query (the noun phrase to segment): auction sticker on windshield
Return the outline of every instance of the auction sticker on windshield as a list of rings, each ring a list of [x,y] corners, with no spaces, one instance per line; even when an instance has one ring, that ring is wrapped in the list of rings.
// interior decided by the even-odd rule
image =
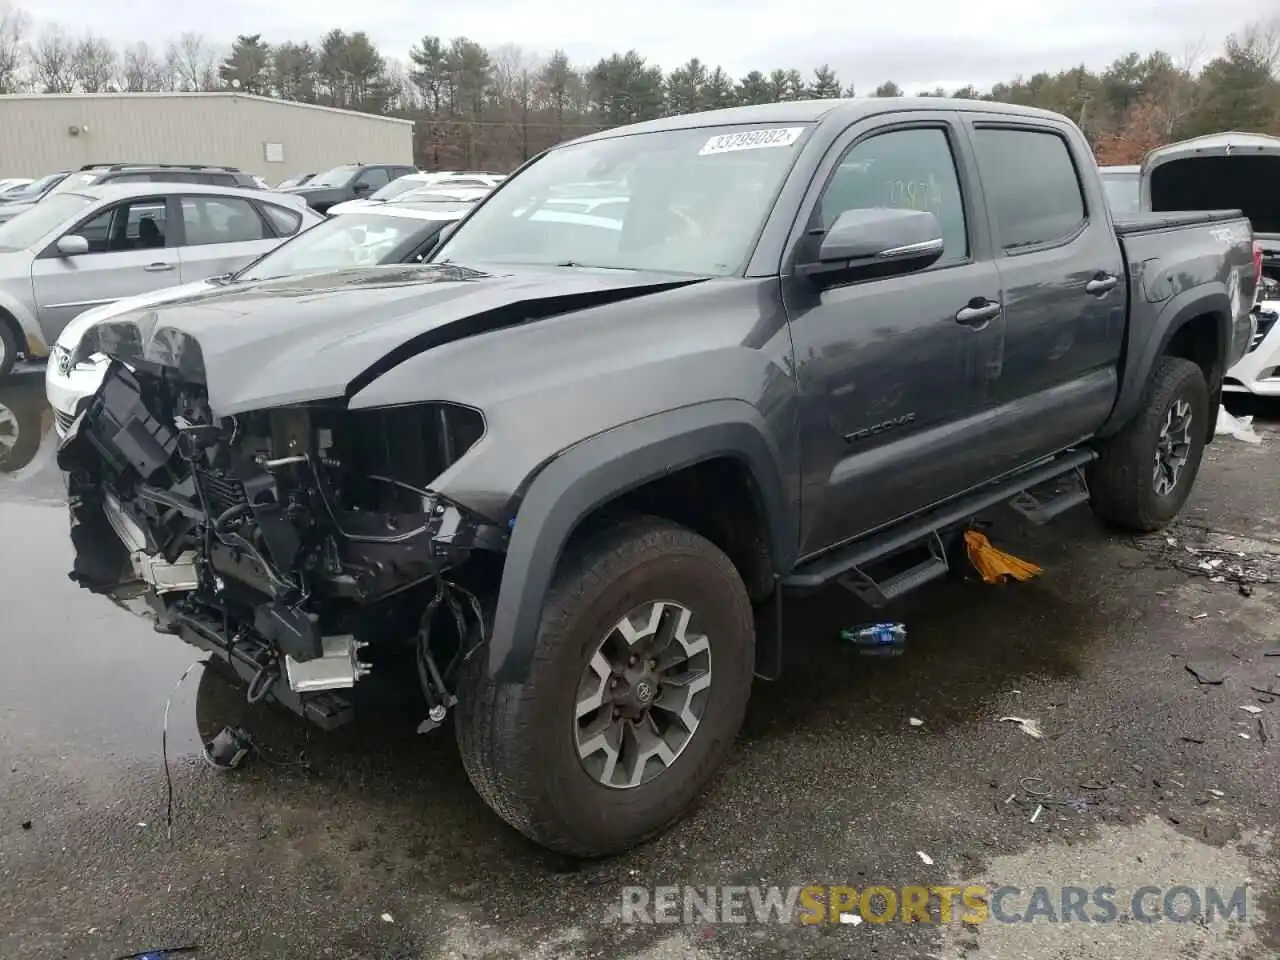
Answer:
[[[700,156],[754,149],[786,147],[793,145],[803,132],[804,127],[792,127],[754,130],[715,136],[709,139],[699,151]]]

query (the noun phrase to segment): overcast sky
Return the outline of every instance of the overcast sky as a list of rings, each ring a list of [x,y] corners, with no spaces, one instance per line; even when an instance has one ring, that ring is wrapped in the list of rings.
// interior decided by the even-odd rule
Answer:
[[[889,3],[866,0],[563,0],[486,0],[482,2],[424,3],[419,0],[381,0],[366,4],[337,0],[277,0],[269,5],[242,0],[133,0],[111,3],[94,0],[17,0],[39,22],[58,21],[75,34],[87,29],[121,43],[143,39],[158,45],[186,30],[225,44],[238,33],[261,33],[267,41],[314,39],[332,27],[367,31],[385,53],[402,59],[421,35],[466,36],[489,47],[510,42],[539,53],[562,47],[579,66],[611,53],[633,48],[668,70],[696,55],[738,77],[752,69],[795,67],[807,73],[825,61],[863,93],[889,78],[909,89],[989,84],[1044,69],[1057,70],[1081,63],[1101,68],[1129,49],[1165,49],[1178,58],[1192,46],[1212,55],[1226,34],[1259,17],[1268,5],[1257,0],[973,0],[965,4],[935,0]]]

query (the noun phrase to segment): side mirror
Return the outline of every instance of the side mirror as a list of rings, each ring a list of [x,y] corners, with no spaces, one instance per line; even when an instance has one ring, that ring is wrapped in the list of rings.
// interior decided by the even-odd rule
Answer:
[[[819,249],[818,262],[806,265],[802,270],[823,285],[908,273],[928,267],[940,258],[945,249],[941,225],[932,212],[893,208],[869,208],[844,211],[825,233]]]
[[[89,243],[83,236],[75,235],[67,235],[60,238],[55,245],[59,254],[63,256],[77,256],[89,253]]]
[[[371,185],[366,182],[356,182],[353,187],[353,192],[356,194],[363,194],[371,191]]]

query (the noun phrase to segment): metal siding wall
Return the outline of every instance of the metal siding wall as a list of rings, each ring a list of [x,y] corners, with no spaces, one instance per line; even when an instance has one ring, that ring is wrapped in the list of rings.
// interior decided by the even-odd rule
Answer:
[[[358,114],[315,109],[280,101],[266,101],[240,96],[149,95],[49,96],[37,98],[0,96],[0,176],[36,176],[89,163],[137,161],[228,164],[260,175],[273,184],[291,175],[322,170],[349,161],[412,163],[412,125]],[[264,142],[282,143],[285,159],[280,163],[265,162]],[[86,130],[76,137],[67,132],[73,124]]]

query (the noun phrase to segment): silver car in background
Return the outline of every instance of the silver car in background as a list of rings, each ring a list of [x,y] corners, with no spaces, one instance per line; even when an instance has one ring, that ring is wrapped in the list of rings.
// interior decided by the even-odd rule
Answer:
[[[279,193],[200,184],[144,182],[60,191],[0,226],[0,380],[8,374],[19,352],[30,358],[45,358],[61,330],[76,316],[90,308],[144,293],[232,272],[322,219],[301,198]]]

